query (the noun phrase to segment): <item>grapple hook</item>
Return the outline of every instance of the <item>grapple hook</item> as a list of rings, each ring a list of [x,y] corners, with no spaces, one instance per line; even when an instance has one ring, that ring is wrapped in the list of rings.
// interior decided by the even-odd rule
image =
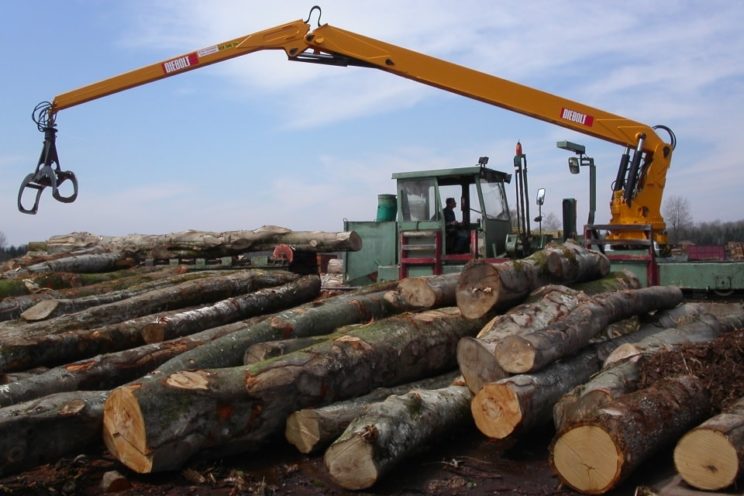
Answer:
[[[62,203],[70,203],[76,200],[78,192],[77,180],[73,172],[61,170],[55,144],[57,131],[51,111],[51,107],[42,109],[42,111],[37,113],[39,106],[34,110],[34,120],[45,135],[43,147],[35,172],[28,174],[21,183],[18,195],[18,208],[20,212],[33,215],[37,212],[42,191],[47,187],[51,187],[53,197]],[[33,207],[29,208],[24,207],[22,201],[26,189],[36,189]],[[60,193],[58,187],[69,180],[73,190],[67,197]],[[42,115],[49,114],[43,121],[36,118]]]

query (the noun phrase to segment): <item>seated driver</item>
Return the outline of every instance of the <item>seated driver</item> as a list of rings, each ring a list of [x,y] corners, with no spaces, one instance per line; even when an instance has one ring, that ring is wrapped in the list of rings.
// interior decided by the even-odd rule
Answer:
[[[449,253],[464,253],[468,251],[468,233],[461,229],[461,224],[456,219],[454,209],[457,205],[455,199],[450,197],[446,199],[443,213],[446,231],[446,251]]]

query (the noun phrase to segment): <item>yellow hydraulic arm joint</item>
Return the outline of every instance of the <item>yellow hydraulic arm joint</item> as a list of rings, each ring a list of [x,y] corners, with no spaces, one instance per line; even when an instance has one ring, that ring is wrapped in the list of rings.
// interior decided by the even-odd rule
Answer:
[[[35,213],[41,189],[66,180],[75,180],[72,172],[60,171],[54,145],[56,113],[61,110],[120,91],[260,50],[284,50],[290,60],[336,65],[350,65],[374,68],[564,127],[626,147],[613,188],[611,203],[611,225],[652,226],[655,241],[666,244],[665,225],[660,210],[666,178],[676,140],[671,130],[663,126],[652,127],[611,113],[491,75],[325,24],[320,25],[320,7],[314,6],[307,20],[298,20],[188,53],[59,95],[41,111],[44,118],[36,122],[45,134],[45,150],[51,149],[53,153],[42,154],[37,172],[45,170],[38,178],[30,173],[19,190],[19,209],[26,213]],[[36,206],[26,211],[21,205],[21,196],[25,187],[38,187]],[[639,229],[610,232],[611,239],[640,239],[646,231]],[[309,22],[315,9],[319,15],[317,28],[311,31]],[[658,136],[655,129],[663,129],[671,136],[668,144]],[[75,198],[61,198],[55,194],[60,201],[73,201]],[[56,175],[56,183],[48,178],[50,174]],[[75,197],[78,183],[74,181]]]

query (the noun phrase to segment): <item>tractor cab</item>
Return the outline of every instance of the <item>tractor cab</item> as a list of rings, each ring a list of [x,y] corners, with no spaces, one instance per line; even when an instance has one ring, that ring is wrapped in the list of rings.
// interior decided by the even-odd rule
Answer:
[[[346,253],[345,264],[346,282],[355,286],[379,280],[393,280],[409,276],[428,275],[461,271],[463,265],[474,258],[496,258],[505,254],[507,237],[511,231],[511,222],[505,187],[511,180],[511,175],[484,167],[488,158],[482,157],[477,166],[447,169],[394,173],[392,178],[396,180],[396,195],[380,195],[377,221],[345,221],[344,230],[355,230],[363,239],[362,251]],[[447,198],[455,201],[455,207],[445,211]],[[383,202],[393,202],[390,208],[385,208]]]

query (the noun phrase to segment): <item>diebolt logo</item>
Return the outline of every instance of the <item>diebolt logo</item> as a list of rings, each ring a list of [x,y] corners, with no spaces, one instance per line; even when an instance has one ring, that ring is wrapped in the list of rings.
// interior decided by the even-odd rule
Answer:
[[[592,116],[579,112],[565,108],[563,108],[561,114],[561,118],[573,122],[591,127],[593,123],[594,118]]]
[[[198,55],[194,52],[166,62],[162,64],[163,69],[167,74],[186,69],[187,68],[198,63]]]

